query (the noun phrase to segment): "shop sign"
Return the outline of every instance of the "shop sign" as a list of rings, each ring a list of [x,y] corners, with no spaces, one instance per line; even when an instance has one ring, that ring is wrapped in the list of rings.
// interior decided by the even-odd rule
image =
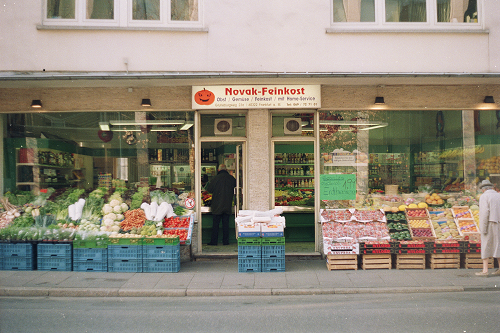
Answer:
[[[298,108],[321,108],[321,89],[320,85],[241,85],[227,86],[224,85],[220,86],[192,86],[192,109],[235,109],[270,108],[289,109]]]
[[[352,174],[321,174],[320,177],[320,200],[356,200],[356,175]]]

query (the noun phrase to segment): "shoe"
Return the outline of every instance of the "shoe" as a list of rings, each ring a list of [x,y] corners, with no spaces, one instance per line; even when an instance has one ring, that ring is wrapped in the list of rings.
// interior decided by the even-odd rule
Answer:
[[[487,277],[488,275],[487,271],[486,273],[481,271],[482,272],[476,272],[475,275],[478,276],[482,276]]]
[[[219,244],[209,243],[207,245],[212,246],[216,246]]]
[[[498,269],[498,270],[492,273],[491,275],[494,276],[500,276],[500,269]]]

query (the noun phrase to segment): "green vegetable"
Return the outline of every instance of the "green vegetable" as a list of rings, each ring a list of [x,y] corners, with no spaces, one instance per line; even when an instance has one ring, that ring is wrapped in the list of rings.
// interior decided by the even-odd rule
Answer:
[[[181,206],[176,206],[174,209],[174,214],[178,215],[179,216],[185,215],[187,212],[187,210]]]

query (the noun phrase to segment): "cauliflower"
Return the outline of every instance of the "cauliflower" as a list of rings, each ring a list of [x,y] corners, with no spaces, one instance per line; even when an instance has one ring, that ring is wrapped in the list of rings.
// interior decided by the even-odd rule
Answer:
[[[111,219],[107,218],[103,220],[103,225],[106,226],[110,226],[114,225],[114,221]]]
[[[122,221],[124,219],[124,215],[122,214],[116,214],[116,219],[114,220],[118,221]]]
[[[120,228],[119,226],[115,225],[111,227],[111,232],[119,232]]]
[[[128,210],[129,208],[126,203],[121,203],[120,207],[121,207],[122,212],[124,212]]]
[[[114,220],[113,221],[117,219],[117,215],[111,212],[111,213],[106,214],[103,218],[103,220],[108,219]]]
[[[103,212],[105,215],[112,212],[113,209],[111,205],[109,204],[105,204],[103,207]]]
[[[121,206],[119,205],[113,207],[113,212],[117,214],[119,214],[123,211],[121,211]]]
[[[119,206],[120,206],[121,203],[118,199],[114,199],[110,201],[109,205],[114,208],[114,207]]]

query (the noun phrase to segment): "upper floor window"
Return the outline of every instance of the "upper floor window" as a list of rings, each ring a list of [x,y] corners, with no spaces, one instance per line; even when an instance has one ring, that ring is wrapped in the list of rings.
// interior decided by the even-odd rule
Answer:
[[[201,2],[204,0],[45,0],[43,24],[46,25],[65,26],[114,27],[156,27],[160,28],[177,27],[201,27]]]
[[[345,26],[343,23],[352,23],[351,26],[371,28],[385,28],[389,29],[396,28],[419,28],[442,29],[479,28],[481,18],[478,11],[478,2],[481,0],[332,0],[332,19],[334,27]],[[411,25],[396,23],[412,23]],[[354,23],[363,23],[356,26]]]

